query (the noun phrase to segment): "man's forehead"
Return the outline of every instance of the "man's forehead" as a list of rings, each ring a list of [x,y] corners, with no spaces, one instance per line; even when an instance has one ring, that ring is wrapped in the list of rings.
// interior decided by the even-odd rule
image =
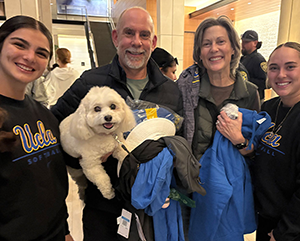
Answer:
[[[122,17],[120,18],[140,18],[138,19],[144,18],[142,19],[146,18],[148,19],[150,17],[147,11],[144,10],[139,8],[131,8],[124,12]]]
[[[151,18],[147,12],[142,10],[143,9],[131,9],[127,11],[123,13],[123,15],[119,20],[119,28],[121,29],[130,28],[134,30],[136,28],[144,28],[145,31],[153,31],[153,25],[151,19]],[[118,29],[118,24],[117,27]]]

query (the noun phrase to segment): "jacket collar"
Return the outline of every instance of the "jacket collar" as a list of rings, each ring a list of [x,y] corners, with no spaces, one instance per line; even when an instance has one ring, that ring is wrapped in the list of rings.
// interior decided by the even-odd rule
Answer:
[[[257,53],[257,49],[256,49],[251,53],[250,52],[249,56],[252,55],[256,54]]]
[[[232,99],[236,99],[236,100],[249,97],[250,95],[250,94],[247,87],[246,82],[243,78],[239,71],[236,71],[236,79],[234,88],[229,98]]]
[[[249,96],[250,95],[248,89],[246,85],[246,83],[242,77],[239,71],[236,71],[236,79],[235,81],[233,90],[230,95],[229,98],[230,99],[238,100]],[[201,83],[199,92],[199,96],[202,98],[207,99],[211,101],[210,88],[210,82],[207,73],[204,73],[201,77]]]
[[[199,69],[198,65],[194,64],[185,70],[184,70],[181,75],[183,77],[184,83],[179,83],[179,85],[183,84],[186,88],[186,94],[189,95],[192,102],[193,107],[195,108],[198,104],[198,96],[200,85],[200,80]]]
[[[255,49],[252,53],[245,55],[241,56],[244,58],[250,58],[255,55],[256,55],[257,51],[257,49]]]
[[[121,66],[118,59],[118,55],[116,54],[112,61],[111,65],[110,66],[110,70],[108,74],[117,81],[122,82],[125,84],[126,82],[126,74],[122,67]]]

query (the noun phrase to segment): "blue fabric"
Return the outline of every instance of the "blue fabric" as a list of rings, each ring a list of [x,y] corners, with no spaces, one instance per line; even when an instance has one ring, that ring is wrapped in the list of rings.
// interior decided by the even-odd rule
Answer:
[[[165,209],[161,209],[170,192],[170,188],[173,172],[173,156],[170,152],[167,147],[166,147],[153,159],[145,163],[140,164],[140,168],[136,177],[135,182],[131,190],[131,201],[133,206],[137,209],[145,209],[145,213],[153,217],[155,240],[178,241],[184,241],[184,238],[180,206],[177,201],[171,200],[169,207]]]
[[[167,241],[185,241],[184,237],[183,226],[182,221],[181,210],[179,202],[174,200],[170,199],[170,203],[169,207],[165,209],[161,209],[153,215],[153,222],[155,233],[155,240]]]
[[[145,209],[145,211],[148,215],[152,216],[161,208],[169,194],[170,190],[170,185],[172,176],[173,164],[173,157],[169,151],[168,148],[164,148],[156,157],[149,161],[145,163],[141,163],[140,167],[133,186],[131,195],[132,199],[131,201],[133,206],[137,209]]]
[[[196,203],[196,208],[192,209],[191,213],[189,233],[189,241],[244,241],[243,234],[255,231],[256,227],[254,206],[250,173],[245,159],[240,153],[238,149],[234,147],[230,141],[217,131],[214,138],[213,145],[208,148],[200,160],[202,166],[200,178],[207,193],[206,197],[195,193],[192,195]],[[240,108],[239,111],[243,113],[243,117],[242,132],[245,138],[249,140],[249,147],[252,143],[256,149],[260,137],[267,131],[271,124],[271,120],[269,116],[265,111],[258,114],[254,111]],[[266,117],[264,122],[260,124],[256,121]]]

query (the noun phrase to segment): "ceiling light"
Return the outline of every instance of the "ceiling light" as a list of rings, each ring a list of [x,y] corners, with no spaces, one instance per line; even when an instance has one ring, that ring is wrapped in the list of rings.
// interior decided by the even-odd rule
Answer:
[[[252,2],[248,2],[249,6],[251,3]]]
[[[212,3],[212,4],[206,7],[198,9],[198,7],[196,7],[197,10],[190,13],[189,14],[189,18],[193,18],[198,16],[204,13],[206,13],[212,10],[214,10],[227,5],[234,2],[238,1],[238,0],[203,0],[199,2],[203,2],[202,3],[205,1],[206,3],[208,2]],[[249,0],[247,0],[248,3]]]
[[[231,10],[234,10],[234,8],[231,8]]]

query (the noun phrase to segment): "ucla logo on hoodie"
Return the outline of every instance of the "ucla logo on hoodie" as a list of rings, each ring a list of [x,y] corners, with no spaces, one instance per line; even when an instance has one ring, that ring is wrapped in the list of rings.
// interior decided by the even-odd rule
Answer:
[[[21,140],[22,145],[25,152],[30,153],[33,151],[37,151],[39,149],[43,148],[52,144],[56,144],[57,143],[57,139],[53,136],[53,134],[51,130],[46,130],[43,123],[39,121],[38,120],[37,125],[39,132],[34,134],[32,132],[29,125],[28,124],[24,124],[24,128],[18,125],[13,128],[13,132],[17,135],[19,135]]]
[[[47,130],[44,125],[42,121],[38,120],[37,125],[38,130],[36,133],[32,133],[31,127],[27,124],[23,126],[18,125],[13,128],[13,132],[20,137],[21,144],[23,149],[27,154],[13,160],[13,162],[23,159],[27,160],[28,166],[32,164],[47,158],[53,155],[60,153],[59,144],[57,143],[57,139],[53,134],[51,130]]]
[[[271,131],[267,131],[263,136],[261,139],[261,144],[259,144],[258,149],[262,152],[264,152],[268,154],[269,155],[275,156],[276,153],[279,153],[284,155],[286,153],[284,153],[279,149],[280,145],[280,141],[282,137],[282,136],[276,133],[274,133]],[[272,130],[274,125],[273,121],[272,124],[269,129],[270,130]]]
[[[263,142],[272,147],[275,148],[279,146],[280,146],[279,140],[283,137],[282,136],[277,134],[276,132],[275,134],[271,131],[267,131],[269,132],[266,132],[262,138],[262,142]],[[272,121],[272,124],[269,129],[272,129],[275,124]]]

